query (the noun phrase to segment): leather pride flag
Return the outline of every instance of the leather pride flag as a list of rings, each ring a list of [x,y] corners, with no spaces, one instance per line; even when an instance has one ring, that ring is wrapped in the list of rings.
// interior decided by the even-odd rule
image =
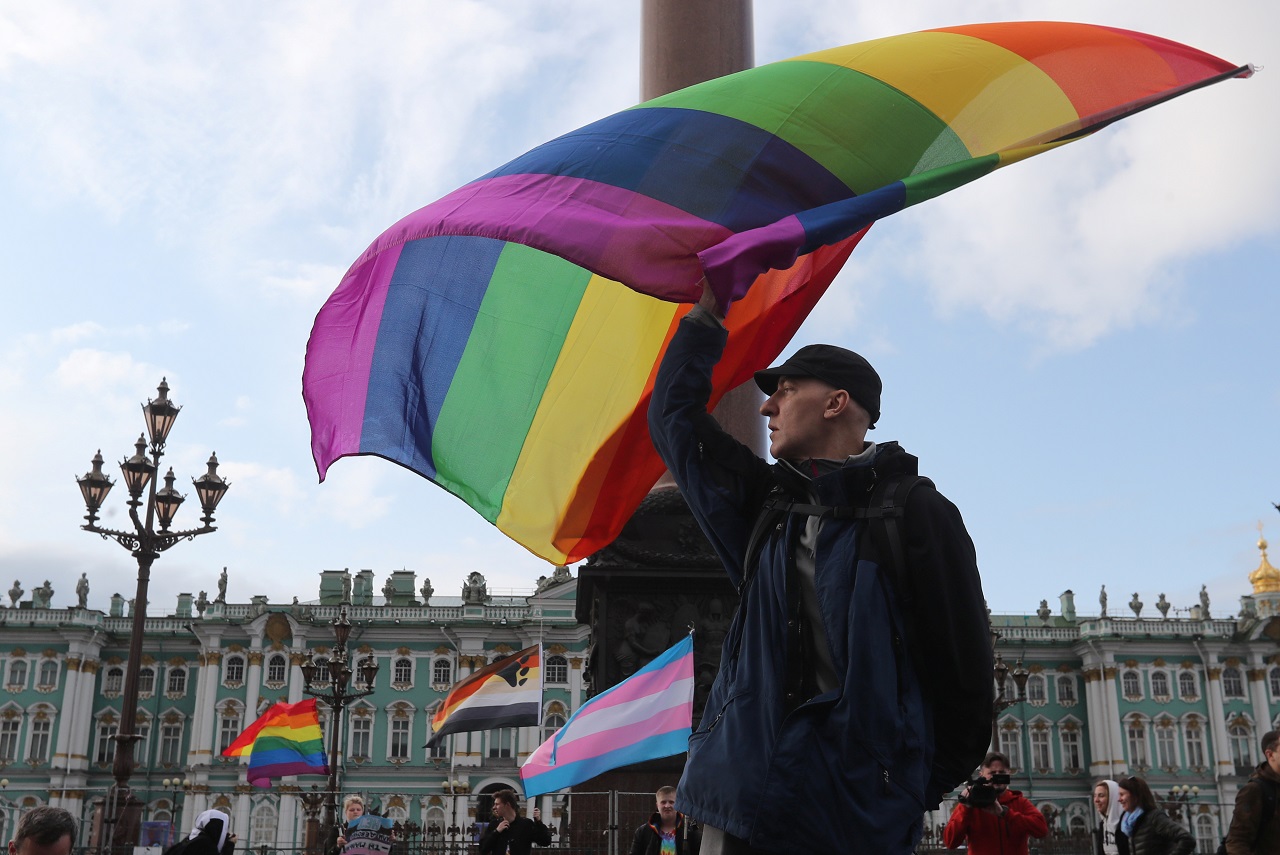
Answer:
[[[433,717],[428,747],[435,745],[447,734],[539,724],[542,696],[541,654],[539,646],[533,646],[484,667],[455,684]]]

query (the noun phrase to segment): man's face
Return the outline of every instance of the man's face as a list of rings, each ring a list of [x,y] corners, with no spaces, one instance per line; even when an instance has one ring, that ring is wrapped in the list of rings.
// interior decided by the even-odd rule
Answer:
[[[1105,785],[1100,785],[1095,788],[1093,795],[1093,803],[1098,813],[1105,816],[1109,807],[1109,788]]]
[[[509,821],[514,818],[515,812],[513,808],[504,801],[500,799],[495,799],[494,804],[494,812],[500,817]]]
[[[73,843],[71,835],[66,835],[54,843],[50,844],[40,844],[30,838],[23,839],[21,846],[16,846],[11,840],[8,845],[9,855],[70,855]]]
[[[1280,774],[1280,746],[1279,746],[1265,753],[1266,760],[1271,769],[1278,774]]]
[[[675,802],[675,794],[664,794],[656,797],[656,805],[661,818],[665,822],[673,821],[676,817]]]
[[[1008,775],[1008,770],[1006,766],[1003,762],[997,760],[992,762],[990,766],[986,766],[982,767],[982,776],[990,781],[996,774]],[[993,784],[993,788],[998,792],[1004,792],[1007,788],[1007,783]]]
[[[834,391],[830,385],[814,378],[798,377],[782,377],[773,394],[768,397],[759,412],[768,419],[767,425],[770,433],[770,453],[775,459],[802,460],[823,456],[832,425],[822,416]]]

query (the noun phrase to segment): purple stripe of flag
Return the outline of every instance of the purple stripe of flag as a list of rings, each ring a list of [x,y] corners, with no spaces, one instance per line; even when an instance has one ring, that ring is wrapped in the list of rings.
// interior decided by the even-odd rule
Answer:
[[[633,191],[585,179],[537,174],[517,174],[476,181],[403,218],[379,237],[356,262],[356,266],[404,242],[437,235],[469,235],[506,240],[550,252],[584,268],[664,300],[696,301],[703,272],[695,254],[699,248],[718,244],[733,233],[730,229]]]
[[[360,261],[349,270],[338,288],[318,313],[308,345],[303,376],[303,393],[312,427],[312,448],[320,479],[324,480],[329,465],[340,457],[359,453],[369,378],[379,328],[390,281],[398,263],[402,247],[398,244],[390,251]]]

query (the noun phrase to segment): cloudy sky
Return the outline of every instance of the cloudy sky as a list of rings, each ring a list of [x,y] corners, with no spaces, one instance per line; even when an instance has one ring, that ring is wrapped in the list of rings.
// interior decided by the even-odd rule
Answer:
[[[171,610],[179,592],[214,591],[219,570],[228,567],[230,600],[315,598],[320,570],[335,569],[412,570],[449,594],[475,569],[497,590],[526,589],[549,569],[436,486],[378,459],[344,459],[318,485],[300,390],[304,345],[316,312],[348,266],[390,223],[539,143],[638,101],[640,0],[416,3],[43,3],[0,6],[0,288],[0,588],[52,581],[55,605],[73,604],[75,578],[88,573],[93,607],[134,591],[135,565],[126,551],[78,529],[84,509],[74,481],[99,448],[111,464],[130,454],[142,424],[139,408],[165,376],[182,410],[164,460],[187,486],[215,450],[232,485],[218,516],[220,532],[176,547],[154,566],[151,602],[156,613]],[[871,38],[956,23],[1055,17],[1132,28],[1185,42],[1233,62],[1275,67],[1182,98],[876,225],[797,339],[853,346],[877,364],[887,384],[878,439],[898,438],[962,510],[977,544],[988,598],[995,612],[1025,612],[1073,587],[1081,613],[1095,611],[1099,586],[1107,584],[1113,612],[1135,592],[1150,606],[1162,591],[1181,609],[1207,584],[1216,612],[1234,612],[1258,560],[1258,522],[1280,544],[1280,318],[1280,158],[1280,10],[1271,0],[1037,3],[924,1],[912,4],[755,0],[757,63]],[[127,525],[121,485],[108,501],[107,525]],[[193,492],[178,525],[198,525]]]

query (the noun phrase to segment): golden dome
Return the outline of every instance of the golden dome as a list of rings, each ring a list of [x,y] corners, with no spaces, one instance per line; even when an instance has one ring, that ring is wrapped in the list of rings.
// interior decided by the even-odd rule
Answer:
[[[1255,594],[1280,592],[1280,570],[1270,564],[1267,555],[1267,542],[1264,537],[1260,537],[1257,545],[1261,553],[1261,562],[1257,569],[1250,573],[1249,578]]]

